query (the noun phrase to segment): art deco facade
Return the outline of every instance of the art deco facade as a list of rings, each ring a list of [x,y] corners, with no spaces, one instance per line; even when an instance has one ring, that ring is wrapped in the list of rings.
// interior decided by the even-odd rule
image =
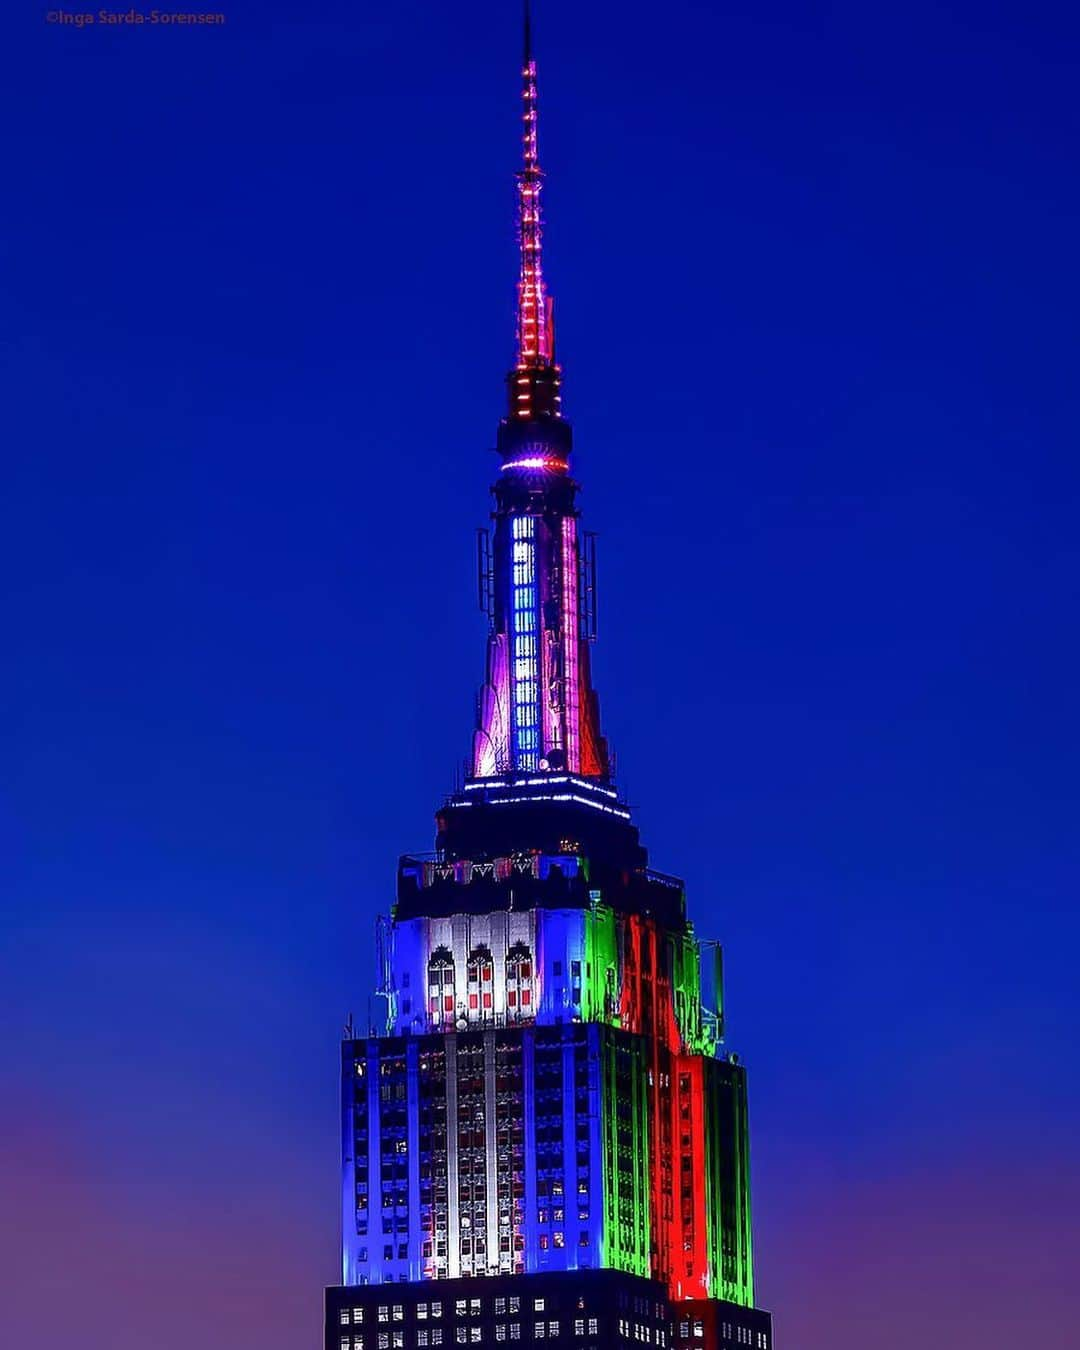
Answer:
[[[659,1346],[772,1345],[768,1315],[754,1309],[746,1071],[724,1048],[720,950],[698,939],[687,916],[683,882],[653,870],[614,782],[589,669],[596,603],[592,541],[581,532],[571,469],[572,429],[562,414],[551,305],[543,277],[535,67],[527,28],[523,76],[524,160],[518,176],[520,246],[516,364],[507,379],[508,408],[499,428],[492,528],[480,537],[480,591],[490,630],[469,773],[438,814],[435,853],[401,858],[392,917],[379,928],[380,1000],[385,1024],[343,1045],[342,1285],[327,1291],[326,1350],[412,1350],[427,1346],[544,1339],[592,1350],[618,1339]]]

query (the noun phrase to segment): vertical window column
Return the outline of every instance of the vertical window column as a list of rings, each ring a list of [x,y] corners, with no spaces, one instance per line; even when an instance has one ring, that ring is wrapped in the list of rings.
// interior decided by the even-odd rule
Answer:
[[[514,516],[512,520],[512,594],[511,617],[512,667],[512,743],[514,768],[532,771],[538,767],[540,755],[537,587],[536,576],[536,519],[530,516]]]
[[[579,579],[577,533],[577,520],[572,516],[565,516],[562,522],[561,551],[562,605],[562,635],[564,688],[563,697],[567,767],[573,773],[581,772],[580,737],[580,697],[579,656],[580,624],[578,599],[579,593]]]

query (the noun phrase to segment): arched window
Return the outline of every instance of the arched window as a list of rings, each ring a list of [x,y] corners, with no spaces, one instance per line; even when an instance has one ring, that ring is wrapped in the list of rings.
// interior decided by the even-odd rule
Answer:
[[[494,962],[489,948],[481,946],[474,949],[469,956],[467,966],[467,1016],[469,1021],[484,1021],[492,1019],[494,1015],[493,986]]]
[[[433,951],[428,964],[428,1009],[431,1022],[436,1026],[446,1022],[452,1023],[454,1019],[455,995],[454,964],[452,955],[448,948],[441,946]]]
[[[509,1021],[531,1019],[535,1016],[534,965],[531,950],[526,944],[518,942],[507,951],[506,978],[506,1013]]]

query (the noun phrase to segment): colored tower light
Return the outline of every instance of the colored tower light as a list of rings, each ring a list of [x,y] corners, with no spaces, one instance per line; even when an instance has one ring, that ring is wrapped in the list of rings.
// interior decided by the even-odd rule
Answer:
[[[577,540],[577,522],[573,516],[565,516],[562,522],[561,555],[562,603],[561,632],[564,692],[565,741],[567,767],[573,772],[580,772],[580,748],[579,623],[578,600],[579,586]]]
[[[536,519],[530,516],[519,516],[512,519],[512,642],[513,661],[511,682],[513,705],[512,732],[513,762],[515,769],[535,770],[539,762],[539,703],[536,553]]]

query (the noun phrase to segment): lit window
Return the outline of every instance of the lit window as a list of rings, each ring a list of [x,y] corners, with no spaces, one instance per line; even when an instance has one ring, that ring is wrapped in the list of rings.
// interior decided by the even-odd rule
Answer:
[[[594,1335],[598,1334],[598,1318],[588,1318],[588,1331],[590,1335]]]
[[[479,1343],[481,1340],[481,1328],[478,1326],[474,1326],[470,1328],[470,1341],[473,1343]]]
[[[344,1308],[340,1310],[340,1323],[343,1325],[348,1325],[350,1321],[350,1314],[348,1309]]]
[[[377,1318],[380,1323],[386,1323],[389,1319],[389,1305],[379,1305],[377,1311]]]
[[[575,1319],[574,1324],[574,1334],[580,1336],[585,1334],[585,1323],[584,1319]]]
[[[467,1299],[457,1299],[455,1305],[455,1314],[460,1317],[466,1315],[467,1307]]]
[[[431,1332],[431,1346],[438,1346],[442,1344],[443,1336],[442,1328],[433,1328]]]
[[[426,1347],[428,1344],[428,1333],[427,1329],[418,1329],[416,1337],[417,1346],[422,1347]]]
[[[426,1320],[428,1315],[428,1307],[427,1303],[420,1303],[416,1305],[416,1316],[417,1320]]]
[[[509,1336],[512,1341],[520,1340],[520,1323],[515,1322],[510,1324],[509,1331]]]
[[[506,1323],[497,1323],[495,1326],[495,1340],[498,1342],[503,1342],[506,1338]]]
[[[559,1321],[550,1321],[548,1325],[548,1333],[549,1337],[557,1337],[559,1333]]]
[[[403,1350],[404,1344],[404,1332],[400,1330],[395,1330],[392,1335],[393,1335],[392,1344],[395,1350]]]
[[[478,1298],[474,1298],[470,1300],[470,1314],[474,1316],[479,1316],[481,1311],[481,1300]]]
[[[467,1342],[467,1328],[460,1326],[455,1329],[455,1339],[457,1343],[462,1344]]]
[[[541,1339],[545,1337],[546,1325],[544,1321],[537,1321],[534,1326],[534,1339]]]
[[[404,1320],[404,1314],[403,1305],[393,1305],[393,1320],[399,1322]]]
[[[364,1309],[361,1307],[354,1307],[352,1310],[352,1321],[354,1325],[362,1324],[364,1320]]]
[[[442,1317],[442,1305],[441,1301],[435,1301],[431,1303],[431,1317],[435,1319]]]
[[[385,1332],[378,1333],[377,1342],[378,1350],[389,1350],[389,1333]]]
[[[520,1298],[517,1296],[510,1296],[508,1310],[512,1315],[520,1310]]]

